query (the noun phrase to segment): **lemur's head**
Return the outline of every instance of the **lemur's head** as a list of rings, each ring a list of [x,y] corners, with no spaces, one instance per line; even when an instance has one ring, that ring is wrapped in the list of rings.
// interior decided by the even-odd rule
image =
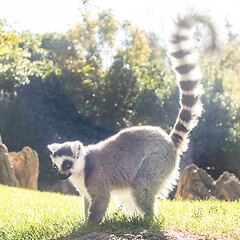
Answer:
[[[54,143],[47,146],[48,148],[51,152],[51,158],[55,167],[58,169],[58,179],[61,180],[65,180],[69,178],[73,173],[80,173],[84,168],[84,161],[85,151],[84,147],[82,143],[78,141],[73,141],[75,142],[66,142],[61,144],[57,143]]]

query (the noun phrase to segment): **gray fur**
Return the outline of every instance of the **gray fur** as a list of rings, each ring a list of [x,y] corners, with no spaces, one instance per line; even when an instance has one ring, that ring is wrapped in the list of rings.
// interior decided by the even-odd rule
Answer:
[[[177,64],[175,68],[178,75],[180,75],[179,83],[180,93],[180,102],[181,108],[173,130],[169,135],[163,131],[160,127],[148,126],[135,127],[127,128],[107,139],[94,145],[83,146],[81,142],[77,141],[60,144],[55,143],[48,146],[52,154],[52,159],[54,163],[59,169],[60,179],[69,179],[83,197],[86,222],[90,224],[100,222],[103,218],[109,204],[110,198],[114,197],[116,201],[126,213],[132,214],[137,213],[143,215],[150,215],[154,214],[155,196],[166,197],[178,179],[179,173],[179,156],[183,150],[183,145],[187,145],[187,135],[195,125],[198,117],[201,112],[201,104],[200,100],[201,86],[199,71],[194,71],[199,67],[196,58],[187,58],[196,52],[191,44],[184,44],[192,38],[192,34],[186,34],[186,30],[193,27],[199,21],[209,26],[212,34],[217,32],[215,25],[210,22],[210,18],[204,15],[191,13],[182,18],[177,19],[175,31],[170,41],[172,48],[172,58],[175,58]],[[219,33],[216,37],[212,35],[212,45],[219,46]]]
[[[135,204],[135,209],[128,209],[128,204],[119,200],[119,206],[123,206],[124,210],[129,213],[152,214],[154,210],[155,196],[166,196],[174,184],[173,179],[178,178],[178,159],[177,152],[169,136],[162,130],[158,127],[148,126],[143,127],[133,127],[122,130],[117,134],[95,145],[81,146],[80,153],[78,158],[74,158],[75,152],[72,157],[64,156],[53,158],[53,160],[62,174],[73,174],[68,178],[84,197],[85,216],[89,223],[98,222],[102,219],[108,206],[111,195],[115,195],[114,190],[119,191],[120,196],[125,190],[130,191],[132,200]],[[68,171],[62,172],[61,165],[65,159],[73,161],[73,167]],[[72,149],[72,144],[76,145],[76,142],[64,143],[64,149],[67,146]],[[62,145],[57,145],[58,149],[55,144],[55,152],[60,150]],[[52,152],[52,145],[48,145],[49,148]],[[77,165],[81,160],[82,164]],[[78,186],[81,182],[81,187]]]

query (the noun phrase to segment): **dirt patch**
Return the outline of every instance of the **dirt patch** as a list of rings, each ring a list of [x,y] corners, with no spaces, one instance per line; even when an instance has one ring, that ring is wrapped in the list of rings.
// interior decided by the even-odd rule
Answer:
[[[192,234],[186,231],[180,231],[170,230],[166,231],[158,230],[129,230],[131,231],[124,230],[120,230],[122,231],[118,231],[111,233],[99,233],[95,232],[93,233],[89,233],[83,236],[71,236],[63,238],[60,238],[60,240],[147,240],[145,239],[152,240],[221,240],[225,239],[240,240],[240,237],[236,235],[229,237],[218,236],[214,236],[210,234]]]

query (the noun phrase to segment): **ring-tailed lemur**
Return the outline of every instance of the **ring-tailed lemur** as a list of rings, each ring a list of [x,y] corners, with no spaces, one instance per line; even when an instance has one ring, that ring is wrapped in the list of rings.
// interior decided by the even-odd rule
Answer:
[[[197,123],[202,110],[200,98],[202,93],[201,74],[194,42],[193,29],[196,24],[201,23],[207,27],[208,31],[205,43],[206,50],[211,52],[218,51],[224,45],[226,38],[224,34],[207,14],[191,12],[184,16],[178,18],[174,25],[175,27],[169,42],[170,52],[178,78],[178,83],[180,91],[180,103],[181,107],[175,124],[173,129],[169,135],[159,127],[151,126],[142,126],[126,128],[109,138],[94,145],[84,146],[80,141],[61,143],[63,144],[54,143],[48,146],[52,154],[52,159],[59,171],[58,176],[60,180],[65,180],[69,178],[70,181],[82,195],[84,200],[85,218],[88,223],[95,223],[101,221],[107,209],[111,195],[113,196],[121,207],[129,214],[133,214],[135,211],[143,215],[153,213],[154,209],[155,197],[159,195],[166,196],[179,177],[179,155],[187,149],[188,140],[187,137],[189,133]]]

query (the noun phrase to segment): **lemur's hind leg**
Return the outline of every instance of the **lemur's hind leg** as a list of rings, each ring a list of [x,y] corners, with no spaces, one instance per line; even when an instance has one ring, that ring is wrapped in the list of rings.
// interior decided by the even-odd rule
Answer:
[[[142,211],[143,213],[148,215],[155,213],[156,207],[155,203],[156,199],[156,195],[166,195],[166,192],[173,186],[166,181],[169,177],[175,168],[176,164],[175,156],[173,153],[172,156],[166,151],[164,154],[163,148],[160,153],[159,151],[152,152],[145,157],[140,168],[137,173],[132,183],[133,195],[138,206]]]
[[[143,159],[142,165],[135,177],[132,183],[133,195],[137,204],[139,208],[143,213],[145,215],[155,214],[154,213],[155,196],[157,195],[158,187],[159,189],[159,184],[161,180],[161,175],[160,177],[161,171],[158,169],[161,169],[159,165],[161,164],[161,159],[159,159],[159,157],[158,153],[152,153],[147,156]]]
[[[145,216],[149,216],[154,214],[154,210],[155,198],[154,194],[151,189],[145,186],[137,185],[133,191],[133,194],[137,205],[139,209],[143,214]]]

